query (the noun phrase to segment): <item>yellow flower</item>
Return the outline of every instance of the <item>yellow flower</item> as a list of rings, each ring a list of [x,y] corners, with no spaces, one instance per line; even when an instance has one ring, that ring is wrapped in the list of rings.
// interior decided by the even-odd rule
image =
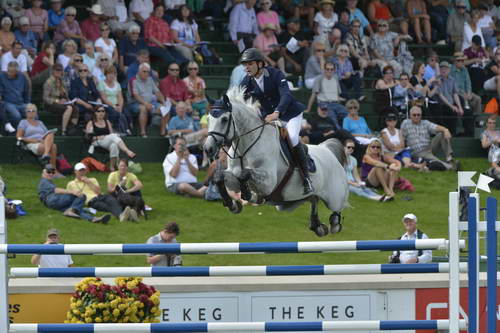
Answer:
[[[95,320],[96,323],[101,323],[102,321],[103,320],[99,317],[96,317]]]
[[[85,320],[86,323],[91,323],[92,322],[92,318],[90,317],[86,317]]]
[[[116,317],[120,315],[120,310],[116,309],[113,310],[113,315]]]

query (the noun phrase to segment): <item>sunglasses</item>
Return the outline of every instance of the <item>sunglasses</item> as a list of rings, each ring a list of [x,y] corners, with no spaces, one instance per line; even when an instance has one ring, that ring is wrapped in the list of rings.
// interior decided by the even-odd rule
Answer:
[[[192,70],[198,70],[198,68],[192,67],[193,68],[189,68],[187,69],[191,71]]]
[[[384,75],[387,74],[393,74],[393,72],[391,71],[389,72],[385,72]]]
[[[107,61],[110,59],[105,58],[101,58],[100,62],[101,61]]]
[[[86,69],[82,69],[78,71],[81,73],[82,72],[88,72],[88,70]]]
[[[359,108],[357,107],[348,107],[348,110],[356,110]]]
[[[384,24],[379,24],[378,27],[388,27],[388,25]]]
[[[74,62],[81,62],[84,60],[82,59],[74,59]]]
[[[47,174],[54,175],[55,173],[55,171],[47,171],[46,170]]]
[[[74,17],[77,15],[73,14],[67,14],[65,16],[70,17]]]
[[[170,68],[167,70],[172,71],[180,71],[180,69],[176,68]]]
[[[413,114],[410,116],[415,117],[421,117],[421,114]]]
[[[466,6],[456,6],[457,9],[466,9]]]
[[[382,147],[378,145],[374,145],[370,147],[373,149],[379,149]]]
[[[98,113],[103,113],[106,111],[103,109],[99,109],[94,112]]]

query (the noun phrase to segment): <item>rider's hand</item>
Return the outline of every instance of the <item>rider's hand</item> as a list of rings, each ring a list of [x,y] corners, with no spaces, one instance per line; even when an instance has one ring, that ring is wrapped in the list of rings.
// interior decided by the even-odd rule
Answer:
[[[279,112],[274,112],[270,114],[265,117],[265,122],[271,122],[277,120],[279,117]]]

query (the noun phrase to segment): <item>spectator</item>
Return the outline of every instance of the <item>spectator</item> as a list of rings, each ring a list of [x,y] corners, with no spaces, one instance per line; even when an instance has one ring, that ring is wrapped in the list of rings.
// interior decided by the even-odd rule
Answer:
[[[340,84],[342,93],[341,95],[346,99],[357,99],[361,102],[366,97],[361,95],[361,81],[359,73],[354,73],[354,70],[352,64],[349,59],[349,47],[345,44],[341,44],[337,50],[337,56],[333,58],[333,62],[335,66],[336,75],[339,79]]]
[[[342,33],[339,29],[335,28],[333,28],[333,29],[329,34],[327,39],[324,43],[326,47],[325,58],[328,58],[336,55],[338,47],[339,47],[342,42]]]
[[[89,71],[91,74],[91,78],[96,82],[96,86],[98,82],[105,80],[105,71],[111,64],[112,66],[112,61],[111,55],[110,55],[106,53],[100,53],[97,58],[96,65],[93,69],[92,72]]]
[[[98,4],[101,6],[103,13],[101,17],[104,21],[108,22],[113,33],[120,36],[126,31],[133,25],[137,25],[135,23],[130,21],[127,12],[127,8],[124,0],[98,0]]]
[[[29,21],[29,26],[30,24],[31,29],[35,34],[38,42],[42,42],[46,39],[48,30],[48,11],[42,8],[43,0],[33,0],[31,8],[26,9],[25,14]]]
[[[350,18],[350,14],[349,9],[345,8],[340,11],[340,16],[339,20],[334,26],[334,28],[339,30],[340,32],[341,30],[341,40],[344,44],[345,42],[345,38],[347,34],[350,30],[350,24],[349,20]]]
[[[57,58],[57,62],[63,65],[64,70],[68,65],[73,55],[77,54],[77,45],[75,41],[71,39],[68,39],[64,41],[62,45],[63,53],[59,54]]]
[[[375,188],[382,187],[384,191],[384,196],[379,200],[385,202],[394,200],[395,195],[394,188],[395,183],[399,176],[401,165],[399,161],[395,160],[389,160],[381,153],[382,145],[380,139],[373,139],[368,145],[365,155],[363,157],[361,165],[361,179],[365,182],[367,187]]]
[[[392,98],[392,106],[397,110],[400,115],[407,116],[408,107],[415,94],[414,88],[411,85],[409,81],[409,77],[407,73],[402,73],[396,85],[394,86]]]
[[[403,69],[401,64],[399,63],[394,55],[394,47],[398,46],[400,42],[400,37],[397,33],[388,31],[388,22],[384,20],[379,20],[378,25],[378,29],[376,33],[372,35],[369,46],[372,52],[374,62],[379,66],[381,70],[388,65],[392,66],[394,72],[396,77],[399,77]]]
[[[500,97],[500,48],[496,48],[493,59],[486,65],[485,70],[485,81],[483,85],[484,90],[489,91],[497,91],[497,97]]]
[[[379,125],[383,127],[383,121],[386,112],[392,104],[392,98],[395,87],[398,83],[394,76],[394,70],[392,66],[388,65],[383,68],[382,72],[383,74],[382,78],[378,79],[375,84],[375,90],[374,94],[375,104],[375,109],[379,116]]]
[[[313,42],[312,47],[313,45],[313,55],[307,60],[305,72],[305,85],[307,89],[311,89],[313,86],[315,78],[323,73],[323,70],[325,66],[325,50],[326,52],[325,44],[320,42]]]
[[[308,136],[312,144],[318,144],[328,139],[332,138],[336,138],[343,142],[345,138],[354,138],[346,131],[342,129],[337,127],[338,125],[333,121],[329,115],[328,109],[326,105],[320,103],[317,108],[317,112],[312,114],[308,121],[310,125],[310,129],[308,131]]]
[[[127,72],[128,68],[132,63],[137,62],[138,58],[139,51],[143,50],[147,50],[147,46],[145,41],[140,35],[141,30],[139,26],[133,23],[128,30],[127,36],[122,38],[119,44],[119,55],[120,59],[119,63],[121,71],[125,73]],[[136,75],[134,74],[132,77]],[[149,51],[148,54],[149,57]]]
[[[43,101],[45,109],[46,110],[52,113],[58,114],[62,114],[62,131],[61,135],[64,136],[67,134],[67,130],[70,120],[73,126],[77,126],[78,122],[78,109],[72,105],[68,104],[69,101],[67,88],[64,83],[63,78],[62,64],[54,64],[51,75],[43,85]]]
[[[362,181],[359,175],[357,165],[357,160],[351,155],[354,151],[355,147],[355,141],[348,139],[344,141],[344,147],[346,155],[348,160],[345,168],[346,172],[349,191],[357,195],[373,200],[377,201],[381,201],[384,197],[375,192],[374,190],[366,186],[366,182]]]
[[[130,209],[127,205],[126,209],[122,209],[119,202],[112,196],[108,194],[103,195],[99,184],[96,178],[89,178],[86,176],[87,172],[86,166],[82,163],[77,163],[74,168],[75,174],[75,179],[69,182],[68,183],[66,189],[74,193],[78,192],[86,196],[86,204],[90,207],[95,209],[98,211],[109,212],[122,222],[126,221],[130,219],[137,220],[137,216],[132,216],[135,211]]]
[[[158,234],[151,237],[147,240],[147,244],[162,244],[177,243],[176,237],[178,236],[180,232],[178,224],[174,222],[170,222],[165,225],[164,229],[159,232]],[[181,255],[175,254],[160,254],[150,253],[147,258],[148,265],[157,266],[182,266],[182,260]]]
[[[464,110],[470,109],[475,116],[481,113],[481,98],[477,95],[472,92],[472,88],[471,81],[469,74],[465,66],[464,62],[466,58],[464,54],[460,52],[454,53],[454,64],[449,75],[455,81],[457,88],[459,97],[464,101]],[[463,124],[466,130],[466,135],[473,135],[474,129],[474,124],[472,119],[471,119]]]
[[[230,79],[229,88],[236,86],[239,86],[244,77],[247,75],[244,64],[239,63],[238,65],[233,68]]]
[[[478,24],[480,17],[479,11],[474,9],[471,13],[471,16],[469,20],[465,22],[464,29],[464,33],[462,46],[461,51],[462,51],[471,46],[472,42],[472,36],[478,35],[481,39],[481,46],[485,48],[484,38],[481,31],[481,27]]]
[[[18,63],[12,60],[8,65],[6,72],[0,73],[0,95],[4,105],[5,111],[10,123],[16,128],[21,119],[25,114],[26,105],[30,102],[29,87],[29,83],[25,75],[24,75],[18,71]],[[55,160],[53,164],[55,166]]]
[[[133,62],[131,63],[127,69],[127,82],[128,82],[136,76],[138,72],[139,68],[141,64],[145,63],[149,65],[150,61],[149,52],[146,47],[146,49],[142,49],[138,51],[137,55],[137,59]],[[152,69],[151,68],[150,75],[154,80],[156,82],[160,81],[159,80],[159,76],[157,72]]]
[[[175,47],[171,44],[174,42],[171,35],[170,28],[167,22],[163,20],[164,10],[164,6],[160,4],[156,6],[152,15],[144,22],[144,35],[148,45],[151,55],[161,58],[167,65],[172,63],[183,64],[187,62],[188,60],[176,51]]]
[[[46,255],[34,254],[31,258],[31,263],[38,266],[40,268],[65,268],[73,266],[73,261],[70,255]],[[60,234],[59,230],[55,229],[48,229],[46,240],[44,244],[60,244]]]
[[[277,12],[271,9],[273,4],[271,0],[264,0],[260,2],[261,11],[257,15],[257,22],[259,28],[262,32],[267,24],[271,24],[277,28],[278,35],[281,31],[279,18]]]
[[[97,58],[99,54],[95,52],[94,45],[95,44],[91,41],[87,40],[84,44],[84,53],[81,54],[83,61],[84,64],[88,66],[90,72],[94,72],[93,71],[96,65],[97,59]]]
[[[471,111],[463,109],[459,96],[459,92],[455,80],[450,75],[451,66],[448,62],[444,61],[440,63],[440,75],[436,83],[439,87],[437,92],[440,100],[440,115],[442,118],[442,122],[450,131],[452,135],[455,135],[457,130],[457,117],[463,117],[464,126],[467,133],[470,131],[470,127],[474,125],[471,118]]]
[[[79,69],[83,62],[83,58],[80,54],[76,53],[71,57],[71,59],[69,65],[64,69],[63,80],[66,90],[69,91],[71,87],[71,82],[79,77]]]
[[[126,192],[125,193],[142,198],[141,190],[143,189],[144,185],[135,174],[128,171],[128,160],[123,158],[119,160],[118,166],[118,170],[110,173],[107,180],[107,184],[108,192],[112,194],[116,192],[117,185]]]
[[[31,152],[39,157],[40,162],[49,163],[56,166],[57,146],[54,142],[54,131],[49,131],[42,121],[38,120],[37,109],[34,104],[26,104],[26,119],[21,120],[17,128],[16,137],[19,141],[23,141]],[[63,176],[56,171],[56,175],[58,178]]]
[[[94,4],[91,8],[87,8],[90,16],[81,23],[81,28],[84,38],[93,42],[96,42],[98,38],[102,35],[102,31],[101,24],[102,24],[101,19],[103,12],[102,8],[100,4]],[[101,27],[101,33],[99,32]],[[96,47],[97,49],[97,44]]]
[[[30,74],[32,84],[34,88],[43,85],[45,81],[49,78],[51,70],[55,63],[55,57],[56,49],[55,44],[51,41],[47,41],[42,44],[42,48],[35,59]]]
[[[2,18],[0,22],[1,26],[0,33],[0,45],[2,53],[5,53],[11,50],[13,42],[15,41],[15,36],[13,32],[11,31],[12,25],[12,21],[10,17],[7,16]]]
[[[431,87],[436,80],[436,77],[431,78],[429,82],[424,78],[426,65],[418,60],[414,65],[412,72],[413,75],[410,79],[410,83],[413,87],[417,97],[421,98],[427,96],[430,92]]]
[[[195,121],[190,115],[186,114],[187,110],[187,105],[183,102],[179,102],[176,107],[176,116],[172,117],[172,118],[168,124],[168,135],[171,136],[182,135],[188,145],[201,144],[207,135],[207,129],[200,129],[199,119]]]
[[[488,12],[488,6],[485,4],[481,4],[479,7],[479,13],[480,17],[478,22],[478,26],[480,27],[486,46],[489,50],[493,50],[497,45],[497,40],[495,34],[495,23],[491,17]]]
[[[368,20],[363,12],[363,11],[358,8],[357,9],[358,0],[347,0],[347,7],[345,7],[349,10],[350,14],[350,18],[349,20],[352,26],[354,20],[358,20],[361,26],[359,30],[359,33],[361,37],[363,37],[365,32],[365,28],[367,30],[369,35],[372,35],[374,32]]]
[[[191,107],[193,111],[192,115],[193,119],[198,120],[207,113],[208,105],[208,101],[205,94],[206,85],[204,80],[198,75],[199,71],[199,67],[197,63],[193,61],[188,63],[187,71],[188,69],[188,76],[183,79],[183,80],[187,87],[190,95],[189,99],[191,102]]]
[[[50,0],[50,7],[51,7],[48,11],[48,27],[50,31],[55,31],[59,25],[64,19],[65,14],[65,10],[62,7],[62,0]]]
[[[320,9],[314,17],[314,28],[315,40],[319,41],[324,42],[328,39],[328,35],[332,30],[338,20],[338,15],[334,12],[334,8],[335,2],[332,0],[320,0]]]
[[[69,96],[71,100],[75,99],[74,107],[78,110],[80,116],[86,121],[90,119],[92,115],[93,107],[91,103],[100,102],[100,97],[93,79],[89,75],[89,71],[86,65],[82,64],[79,69],[79,77],[71,82],[71,86]]]
[[[29,24],[29,20],[25,15],[19,19],[19,29],[16,30],[14,34],[15,34],[16,40],[21,42],[23,49],[27,52],[29,56],[33,59],[35,58],[38,44],[37,36],[35,34],[31,29]]]
[[[142,27],[145,22],[152,14],[154,9],[154,5],[152,0],[132,0],[129,5],[130,18]]]
[[[42,172],[42,176],[38,186],[38,192],[40,201],[48,208],[61,211],[64,216],[75,218],[81,218],[89,221],[93,223],[101,223],[105,224],[110,220],[110,215],[107,214],[100,217],[95,217],[85,211],[84,208],[86,197],[79,191],[72,191],[58,187],[53,183],[57,170],[50,164],[46,164]]]
[[[276,30],[275,26],[271,24],[267,24],[262,31],[262,32],[257,35],[253,42],[253,47],[259,49],[264,56],[266,62],[269,66],[273,67],[278,68],[285,74],[285,64],[283,56],[275,34]]]
[[[197,181],[196,176],[198,171],[198,167],[196,158],[194,155],[190,154],[186,144],[186,140],[182,137],[175,137],[174,151],[167,155],[163,163],[163,168],[165,176],[165,183],[168,191],[176,194],[194,196],[192,197],[203,198],[207,187]]]
[[[455,4],[455,11],[451,12],[447,20],[447,33],[450,37],[452,42],[454,43],[455,51],[461,51],[464,49],[462,48],[464,41],[464,29],[466,22],[470,20],[470,16],[466,11],[465,1],[461,0],[457,0]]]
[[[449,14],[448,12],[448,8],[450,4],[448,0],[429,0],[427,3],[427,7],[432,29],[436,34],[437,45],[446,45],[446,40],[448,39],[446,31],[447,27],[446,27]]]
[[[309,42],[300,28],[300,21],[296,18],[289,18],[286,23],[286,28],[278,37],[278,42],[281,46],[285,61],[285,69],[289,72],[294,72],[298,75],[302,74],[310,54]],[[287,46],[290,41],[293,45],[292,37],[297,41],[298,50],[291,51]]]
[[[409,37],[408,32],[408,23],[406,20],[399,18],[394,18],[389,7],[385,3],[380,0],[372,0],[368,5],[368,17],[371,23],[373,29],[382,20],[387,23],[387,31],[398,31],[407,38]]]
[[[361,23],[358,19],[354,19],[350,25],[350,30],[347,34],[345,40],[350,52],[350,60],[355,71],[359,71],[362,75],[365,69],[369,66],[374,66],[375,64],[371,61],[370,56],[368,50],[368,43],[367,39],[361,35]]]
[[[95,42],[95,48],[98,53],[102,54],[106,54],[110,57],[110,64],[118,64],[118,52],[117,45],[114,39],[109,37],[110,32],[110,28],[108,24],[104,22],[100,24],[100,36]]]
[[[60,43],[67,39],[72,39],[76,42],[80,43],[80,45],[83,45],[83,41],[85,40],[78,22],[76,19],[77,12],[75,8],[71,6],[66,8],[64,18],[57,27],[53,38],[55,43]]]
[[[465,49],[463,53],[465,56],[465,64],[467,67],[469,73],[473,92],[479,93],[482,88],[485,81],[485,71],[484,69],[487,64],[489,59],[489,55],[481,45],[481,38],[476,35],[472,37],[472,43],[470,47]]]
[[[392,263],[411,264],[422,263],[428,263],[432,261],[432,250],[407,250],[403,251],[394,251],[392,256],[390,258]],[[402,221],[405,227],[406,232],[399,238],[402,240],[407,240],[428,239],[427,235],[421,231],[417,229],[417,218],[413,213],[409,213],[404,215]]]
[[[175,110],[177,103],[183,101],[188,105],[189,112],[191,112],[191,102],[189,99],[190,96],[187,85],[185,83],[179,76],[180,72],[180,68],[178,64],[173,63],[168,66],[168,75],[160,81],[160,90],[165,99],[168,99],[172,105],[172,107],[169,114],[162,116],[161,126],[160,131],[160,135],[165,135],[165,130],[168,123]]]
[[[388,113],[385,119],[386,127],[381,132],[381,138],[384,156],[388,160],[394,159],[400,161],[404,167],[415,169],[420,171],[424,171],[428,170],[425,163],[413,163],[410,150],[406,148],[405,142],[401,131],[396,126],[398,118],[396,114],[392,113]]]
[[[12,49],[8,52],[4,52],[1,58],[2,68],[2,72],[6,72],[8,66],[11,62],[15,62],[18,66],[18,70],[23,73],[26,78],[29,78],[28,73],[28,60],[26,55],[22,53],[23,49],[22,43],[18,41],[14,41],[12,45]]]
[[[160,103],[163,104],[165,100],[157,85],[151,76],[150,72],[151,69],[148,63],[142,63],[139,67],[138,73],[136,77],[129,81],[128,89],[129,95],[129,104],[128,109],[131,114],[135,115],[139,114],[139,120],[140,134],[143,138],[147,138],[146,127],[149,116],[159,113]]]
[[[372,141],[373,135],[366,122],[365,118],[358,115],[359,109],[359,101],[352,99],[347,101],[345,105],[348,111],[348,115],[343,120],[343,128],[352,134],[356,139],[356,141],[362,144],[367,144]]]
[[[115,66],[108,66],[105,70],[105,80],[98,82],[97,87],[102,103],[106,105],[106,109],[109,119],[113,126],[118,132],[119,135],[125,135],[130,134],[127,117],[124,108],[124,100],[121,87],[117,80],[117,71]]]
[[[230,38],[236,46],[241,39],[244,44],[245,49],[253,46],[253,40],[259,32],[257,22],[256,14],[254,8],[256,0],[246,0],[235,5],[231,11],[228,28],[230,33]],[[244,51],[241,48],[240,52]]]
[[[427,57],[427,63],[425,67],[424,77],[423,78],[427,81],[429,82],[432,78],[436,78],[439,74],[440,70],[439,69],[439,59],[438,55],[434,52]]]
[[[137,155],[128,148],[119,135],[113,132],[111,124],[106,116],[106,111],[104,107],[99,107],[92,113],[92,120],[86,124],[86,134],[90,139],[91,147],[100,147],[109,151],[110,163],[110,170],[114,172],[117,165],[120,150],[126,153],[129,158],[133,158]]]
[[[334,125],[335,130],[342,128],[341,124],[347,113],[347,109],[340,103],[345,100],[341,95],[341,86],[335,72],[335,65],[331,62],[327,62],[325,65],[325,69],[324,74],[316,77],[313,84],[312,91],[308,104],[307,113],[311,109],[314,102],[316,101],[320,107],[328,108],[328,115]]]
[[[430,17],[427,12],[426,2],[422,0],[408,0],[406,3],[407,14],[409,18],[413,28],[418,44],[424,44],[423,36],[425,38],[425,42],[432,43],[431,32],[431,28]],[[423,31],[421,30],[423,25]]]
[[[401,125],[401,130],[407,147],[409,147],[413,158],[421,158],[429,162],[431,171],[434,167],[432,164],[436,164],[436,167],[442,166],[442,170],[459,169],[459,162],[453,159],[451,144],[451,132],[446,128],[426,120],[422,120],[422,111],[420,107],[415,106],[410,109],[410,119],[405,119]],[[440,149],[445,155],[445,161],[440,160],[436,155]],[[436,135],[431,139],[432,134]]]
[[[171,27],[171,31],[174,42],[179,45],[175,46],[176,51],[180,53],[183,57],[192,61],[193,59],[193,53],[196,48],[204,48],[203,56],[208,55],[207,51],[210,53],[206,44],[200,45],[201,39],[198,32],[198,25],[194,19],[190,8],[186,5],[182,5],[178,13],[178,18],[173,21]]]
[[[481,139],[481,144],[484,149],[488,149],[488,162],[491,162],[492,167],[496,169],[496,175],[500,171],[498,163],[500,159],[500,131],[496,129],[496,114],[488,117],[486,124],[486,128],[482,134]]]

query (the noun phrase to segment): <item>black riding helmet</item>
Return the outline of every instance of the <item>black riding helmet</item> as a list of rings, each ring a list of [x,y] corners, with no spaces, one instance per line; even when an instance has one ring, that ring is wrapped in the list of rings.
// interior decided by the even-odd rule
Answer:
[[[243,63],[253,61],[260,61],[264,62],[265,60],[263,54],[256,48],[249,48],[243,52],[240,62]]]

